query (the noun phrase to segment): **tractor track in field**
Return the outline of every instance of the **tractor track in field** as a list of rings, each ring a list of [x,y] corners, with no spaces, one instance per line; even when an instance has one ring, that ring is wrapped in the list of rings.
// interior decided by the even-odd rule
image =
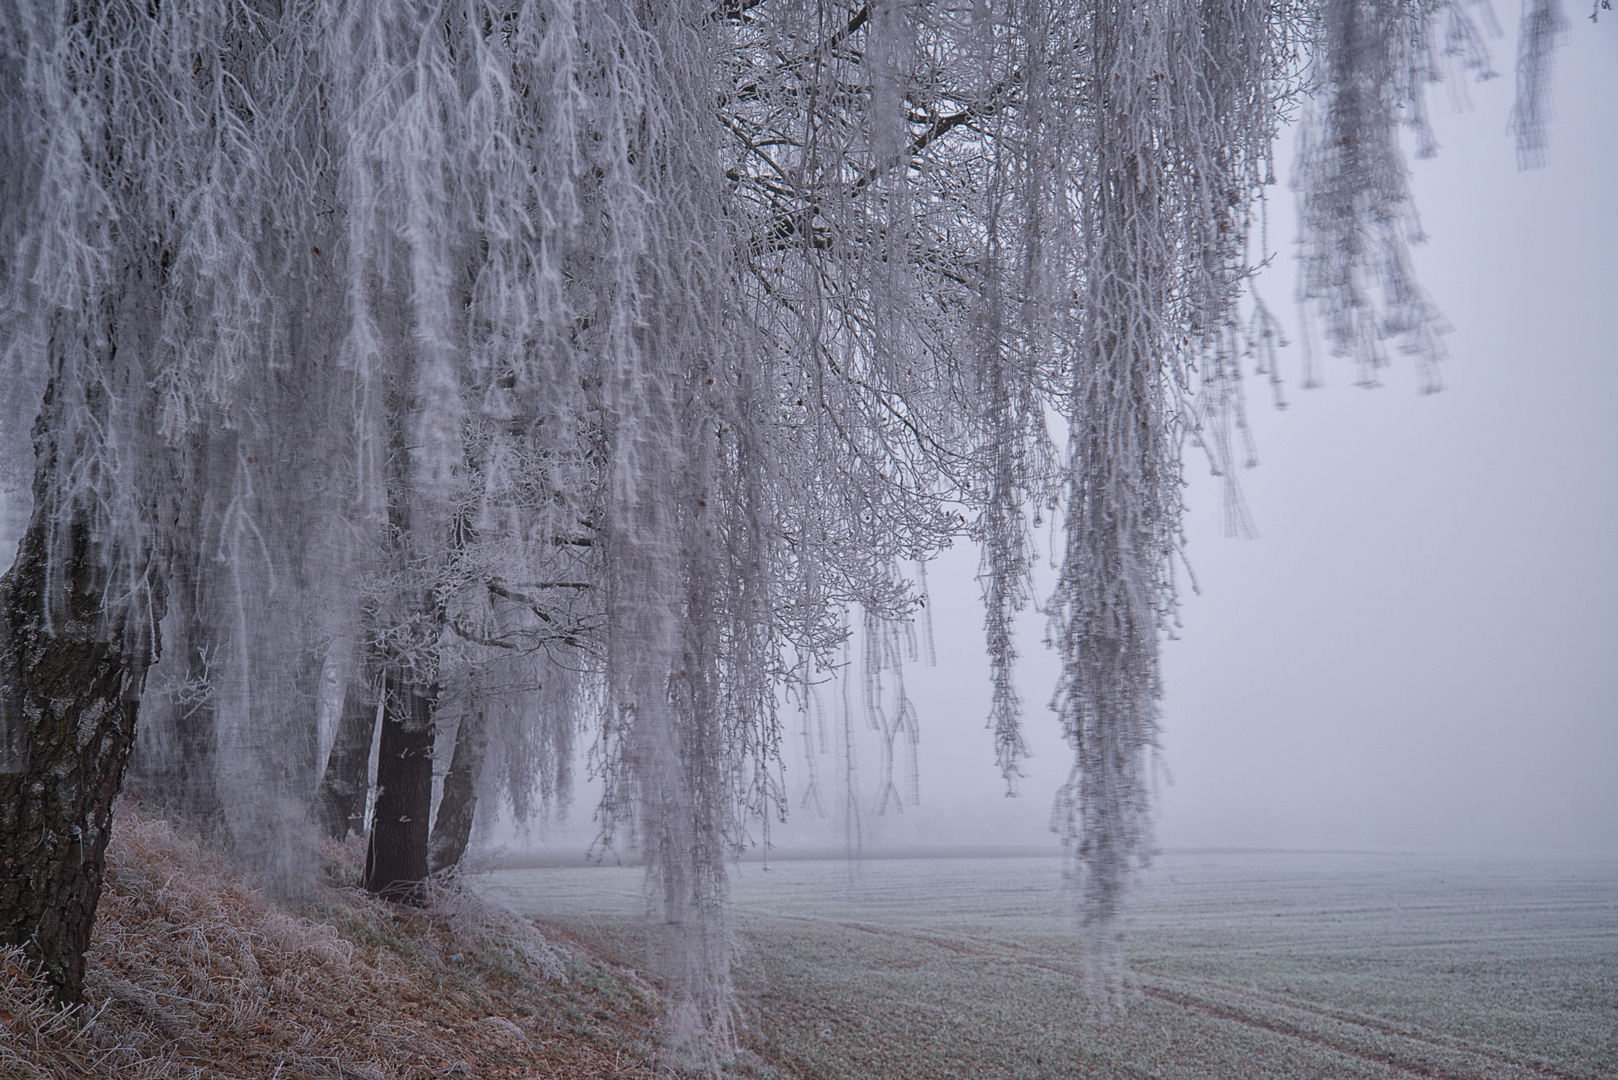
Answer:
[[[1286,1000],[1222,983],[1137,973],[1133,980],[1134,988],[1147,998],[1222,1022],[1260,1031],[1425,1080],[1600,1080],[1594,1073],[1569,1070],[1454,1039],[1419,1031],[1382,1019],[1310,1003]],[[838,927],[853,932],[912,941],[962,956],[1029,967],[1078,980],[1077,965],[1064,965],[1029,947],[1007,942],[933,934],[813,916],[775,914],[771,917]]]
[[[1225,987],[1152,977],[1141,979],[1140,989],[1144,996],[1222,1020],[1263,1030],[1413,1075],[1436,1080],[1511,1080],[1534,1078],[1557,1080],[1599,1080],[1593,1074],[1568,1072],[1543,1063],[1522,1060],[1493,1049],[1402,1028],[1384,1021],[1309,1004],[1281,1002]],[[1250,997],[1260,1008],[1245,1007],[1216,999],[1206,992],[1214,988],[1233,997]],[[1366,1046],[1362,1040],[1378,1040],[1393,1044],[1386,1048]],[[1336,1038],[1328,1030],[1332,1028],[1348,1029]],[[1286,1013],[1301,1014],[1302,1022],[1288,1017]]]

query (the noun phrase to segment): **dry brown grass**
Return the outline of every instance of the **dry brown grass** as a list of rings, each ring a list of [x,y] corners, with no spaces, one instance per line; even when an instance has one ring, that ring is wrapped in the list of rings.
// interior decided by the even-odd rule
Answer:
[[[15,952],[0,956],[0,1073],[7,1080],[213,1080],[316,1080],[420,1080],[443,1077],[513,1080],[537,1077],[645,1078],[670,1074],[655,1064],[656,995],[631,971],[604,963],[574,942],[549,942],[526,920],[460,892],[442,890],[428,910],[403,909],[378,901],[356,889],[359,849],[327,846],[327,880],[296,914],[267,899],[225,863],[161,819],[124,805],[118,814],[88,967],[87,1005],[69,1016],[57,1011]]]

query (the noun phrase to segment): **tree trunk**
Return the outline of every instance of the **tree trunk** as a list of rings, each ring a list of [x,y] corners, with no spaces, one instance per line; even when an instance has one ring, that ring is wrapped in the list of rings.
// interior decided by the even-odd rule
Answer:
[[[330,837],[342,841],[350,832],[363,833],[366,806],[368,760],[376,723],[377,704],[370,683],[359,671],[349,678],[336,734],[316,798],[315,816]]]
[[[101,889],[112,811],[134,741],[138,705],[148,663],[155,658],[157,642],[147,640],[134,619],[103,619],[104,560],[85,524],[73,525],[61,567],[63,595],[49,597],[47,542],[53,503],[40,491],[14,566],[0,581],[0,721],[7,730],[8,758],[0,768],[0,941],[25,948],[65,1005],[82,1001],[84,958]],[[148,610],[137,623],[155,627],[163,611]]]
[[[431,806],[434,733],[432,720],[437,696],[437,686],[423,686],[410,679],[391,673],[385,679],[383,717],[377,772],[378,789],[363,882],[365,889],[397,902],[420,903],[424,898],[422,886],[428,875],[428,834]]]
[[[480,708],[472,708],[463,716],[458,727],[450,768],[445,777],[443,792],[429,841],[428,862],[430,872],[435,875],[451,870],[459,864],[468,846],[475,813],[477,784],[482,768],[487,743],[483,714]]]

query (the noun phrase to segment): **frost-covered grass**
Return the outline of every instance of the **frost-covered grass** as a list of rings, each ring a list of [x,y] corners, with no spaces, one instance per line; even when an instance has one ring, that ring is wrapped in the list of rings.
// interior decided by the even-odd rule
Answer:
[[[655,1063],[656,996],[631,973],[599,963],[584,949],[545,937],[522,918],[453,888],[438,889],[425,909],[388,905],[357,888],[359,846],[326,845],[324,873],[295,908],[271,900],[224,858],[197,844],[186,830],[124,803],[114,820],[106,883],[87,960],[86,1005],[65,1013],[51,1005],[43,982],[17,949],[0,950],[0,1080],[436,1080],[440,1078],[649,1080],[670,1075]]]
[[[1618,863],[1388,855],[1258,853],[1166,855],[1137,882],[1127,950],[1137,985],[1125,1011],[1098,1023],[1079,997],[1078,938],[1055,858],[871,860],[853,868],[837,862],[785,861],[739,868],[735,890],[742,954],[736,971],[750,1037],[773,1058],[809,1077],[871,1077],[1603,1077],[1618,1075]],[[488,881],[504,899],[633,962],[641,945],[639,869],[582,868],[498,871]]]

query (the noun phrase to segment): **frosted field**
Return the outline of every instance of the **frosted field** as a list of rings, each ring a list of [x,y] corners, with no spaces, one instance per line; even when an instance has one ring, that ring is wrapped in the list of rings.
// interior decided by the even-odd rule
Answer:
[[[1046,857],[869,860],[853,868],[840,861],[785,861],[741,866],[735,896],[743,956],[736,975],[752,1036],[805,1076],[828,1078],[1069,1077],[1349,1078],[1354,1077],[1618,1077],[1618,862],[1528,862],[1384,855],[1253,853],[1167,855],[1138,882],[1130,954],[1140,987],[1125,1013],[1100,1026],[1086,1018],[1077,995],[1076,937],[1059,890],[1060,860]],[[639,869],[572,867],[495,872],[485,879],[499,897],[632,963],[641,956]]]

